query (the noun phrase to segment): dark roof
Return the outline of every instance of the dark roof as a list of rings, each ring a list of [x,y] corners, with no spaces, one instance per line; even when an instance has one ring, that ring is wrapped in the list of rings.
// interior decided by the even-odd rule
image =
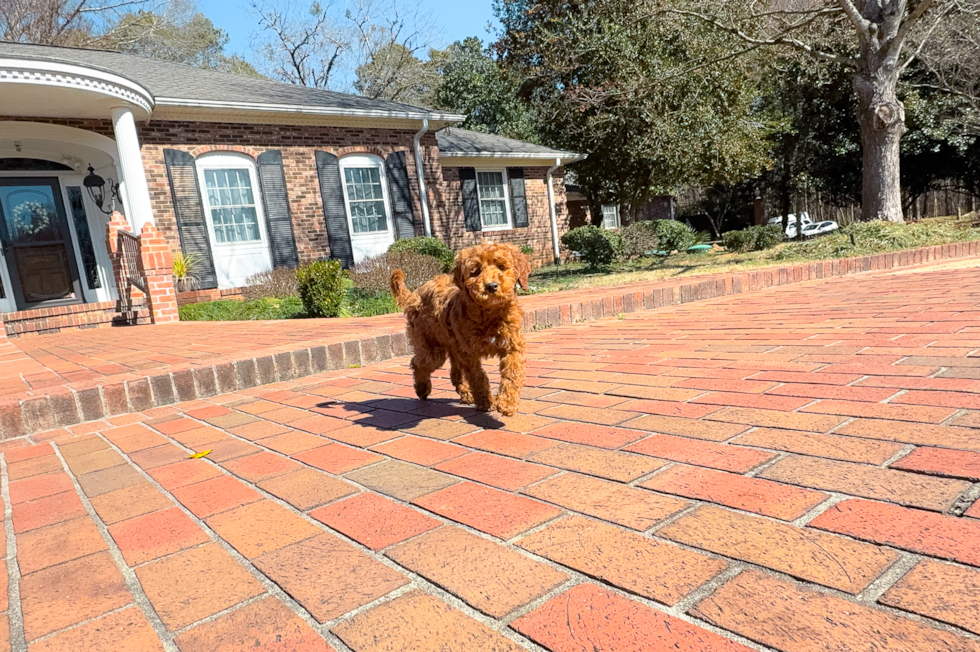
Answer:
[[[551,159],[558,157],[580,160],[585,156],[572,152],[554,149],[518,140],[495,135],[455,128],[445,128],[436,133],[441,156],[476,157]]]
[[[345,113],[417,119],[426,118],[455,122],[463,117],[385,100],[374,99],[212,70],[111,51],[15,43],[0,41],[0,57],[78,65],[118,75],[142,86],[153,96],[157,106],[166,106],[285,105],[295,108],[332,109]]]

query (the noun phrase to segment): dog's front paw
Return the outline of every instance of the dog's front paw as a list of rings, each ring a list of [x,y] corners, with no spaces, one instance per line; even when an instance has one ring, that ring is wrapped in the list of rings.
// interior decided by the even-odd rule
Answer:
[[[467,405],[471,405],[475,403],[474,398],[472,394],[469,390],[457,390],[461,403]]]
[[[519,402],[499,398],[495,401],[494,408],[500,413],[505,416],[514,416],[518,410]]]
[[[427,399],[430,394],[432,390],[432,386],[431,381],[419,382],[417,381],[414,386],[415,391],[418,397],[423,400]]]

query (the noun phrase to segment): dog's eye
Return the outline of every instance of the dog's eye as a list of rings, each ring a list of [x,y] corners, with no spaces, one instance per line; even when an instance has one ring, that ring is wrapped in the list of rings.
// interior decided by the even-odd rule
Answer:
[[[473,268],[471,272],[471,276],[474,277],[479,276],[481,272],[481,268],[477,267]]]

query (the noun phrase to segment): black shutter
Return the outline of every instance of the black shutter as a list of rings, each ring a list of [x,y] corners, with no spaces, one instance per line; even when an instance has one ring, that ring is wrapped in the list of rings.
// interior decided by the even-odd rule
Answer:
[[[509,182],[511,197],[511,206],[514,218],[514,224],[515,228],[523,228],[529,225],[525,190],[524,169],[520,167],[507,168],[507,174]]]
[[[410,185],[406,162],[406,155],[404,151],[391,153],[387,158],[385,164],[393,215],[398,239],[415,237],[415,217]]]
[[[269,150],[262,153],[257,157],[258,173],[264,204],[274,268],[296,268],[299,264],[287,192],[281,152],[277,150]]]
[[[348,268],[354,264],[351,241],[343,194],[342,184],[338,157],[324,151],[315,151],[315,157],[325,220],[328,236],[331,257],[340,260],[343,267]]]
[[[479,199],[477,186],[476,173],[475,168],[459,168],[459,175],[461,182],[462,197],[466,231],[482,231],[482,226],[479,209]]]
[[[205,216],[194,157],[188,153],[180,150],[164,149],[164,155],[172,196],[182,252],[186,255],[196,255],[199,260],[193,271],[200,289],[212,289],[218,286],[209,239],[207,222]]]

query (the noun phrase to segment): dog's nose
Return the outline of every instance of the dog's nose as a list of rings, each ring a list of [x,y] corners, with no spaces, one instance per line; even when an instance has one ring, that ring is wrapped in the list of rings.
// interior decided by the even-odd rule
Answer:
[[[491,282],[493,283],[487,283],[485,286],[486,291],[489,293],[494,293],[498,290],[499,284],[495,282]]]

